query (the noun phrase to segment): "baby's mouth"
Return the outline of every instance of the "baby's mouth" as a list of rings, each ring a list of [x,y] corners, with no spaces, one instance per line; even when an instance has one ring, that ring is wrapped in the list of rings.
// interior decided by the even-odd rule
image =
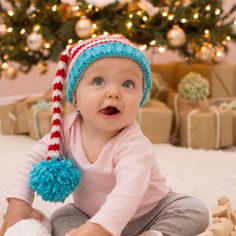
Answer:
[[[109,106],[105,108],[100,110],[100,114],[101,113],[105,115],[110,115],[108,116],[114,115],[120,112],[117,108],[112,106]]]

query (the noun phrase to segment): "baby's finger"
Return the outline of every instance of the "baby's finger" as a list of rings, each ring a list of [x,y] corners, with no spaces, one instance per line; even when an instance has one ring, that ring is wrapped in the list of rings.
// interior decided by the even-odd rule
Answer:
[[[37,220],[42,221],[44,220],[44,216],[42,215],[38,212],[34,210],[32,211],[31,212],[29,216],[29,218],[33,218]]]
[[[7,223],[8,222],[4,221],[0,229],[0,236],[3,236],[6,230],[7,224]]]

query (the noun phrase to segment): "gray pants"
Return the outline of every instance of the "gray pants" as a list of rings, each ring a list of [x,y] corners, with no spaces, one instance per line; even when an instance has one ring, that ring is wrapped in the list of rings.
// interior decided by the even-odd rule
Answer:
[[[205,205],[199,200],[195,198],[173,192],[170,192],[165,198],[161,200],[157,206],[151,211],[145,215],[136,220],[129,223],[127,225],[122,232],[121,236],[136,236],[150,229],[155,230],[162,232],[164,236],[195,236],[199,234],[205,230],[208,225],[209,221],[209,213]],[[69,204],[59,209],[51,215],[51,220],[53,231],[53,236],[64,236],[66,232],[83,224],[90,218],[78,209],[72,204]]]

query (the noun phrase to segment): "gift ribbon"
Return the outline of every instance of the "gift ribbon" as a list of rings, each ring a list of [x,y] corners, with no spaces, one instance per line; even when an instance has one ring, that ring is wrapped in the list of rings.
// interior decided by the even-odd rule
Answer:
[[[234,100],[229,103],[224,102],[219,105],[220,108],[231,109],[236,109],[236,99]]]
[[[175,129],[172,134],[172,139],[174,139],[177,135],[179,129],[180,123],[180,121],[178,109],[178,104],[179,94],[175,94],[174,97],[173,103],[174,107],[175,123]]]
[[[220,129],[221,131],[220,122],[220,114],[218,110],[217,110],[215,106],[211,106],[210,109],[210,111],[214,112],[216,116],[216,144],[215,148],[217,149],[220,148]]]
[[[211,106],[208,110],[214,113],[215,113],[216,117],[216,140],[215,149],[221,148],[220,147],[220,129],[221,131],[220,122],[220,113],[215,106]],[[197,113],[202,111],[203,110],[198,108],[189,112],[187,116],[187,139],[188,147],[191,147],[192,142],[191,131],[191,127],[192,125],[191,120],[192,116],[196,114]]]
[[[14,132],[16,124],[17,119],[15,115],[11,112],[8,112],[8,117],[12,123],[12,126],[11,133],[14,134]]]
[[[41,102],[39,103],[38,103],[32,106],[33,112],[34,128],[35,128],[36,138],[39,139],[41,138],[40,130],[39,128],[38,113],[43,110],[48,109],[52,107],[52,103],[50,102]]]
[[[187,139],[188,147],[191,147],[192,142],[191,131],[191,123],[192,125],[191,120],[192,116],[197,113],[201,111],[201,110],[197,108],[198,109],[195,109],[189,112],[187,116]]]

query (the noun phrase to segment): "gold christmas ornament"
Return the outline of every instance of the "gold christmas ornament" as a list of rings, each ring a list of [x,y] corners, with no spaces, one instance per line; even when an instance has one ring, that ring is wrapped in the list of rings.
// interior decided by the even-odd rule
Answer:
[[[8,79],[12,79],[11,80],[16,78],[17,74],[17,69],[12,65],[10,65],[8,64],[7,68],[4,70],[5,74]]]
[[[39,51],[41,49],[43,42],[43,36],[37,32],[32,32],[32,33],[28,35],[27,40],[27,44],[30,50],[35,51]]]
[[[82,16],[80,20],[79,19],[75,25],[75,31],[77,36],[81,38],[87,38],[91,36],[94,32],[93,25],[92,21],[88,18],[84,16]]]
[[[208,44],[203,45],[200,49],[198,53],[197,51],[196,57],[198,57],[201,61],[206,62],[210,62],[214,57],[214,51],[212,45]]]
[[[40,74],[43,74],[47,72],[48,68],[47,63],[43,61],[40,61],[37,65],[38,69]]]
[[[74,13],[73,14],[72,6],[68,4],[59,4],[58,6],[58,10],[57,10],[59,15],[64,21],[68,20],[68,19],[73,17]]]
[[[167,36],[168,42],[170,46],[175,47],[179,47],[185,44],[186,40],[186,35],[183,29],[177,25],[175,25],[168,31]]]

